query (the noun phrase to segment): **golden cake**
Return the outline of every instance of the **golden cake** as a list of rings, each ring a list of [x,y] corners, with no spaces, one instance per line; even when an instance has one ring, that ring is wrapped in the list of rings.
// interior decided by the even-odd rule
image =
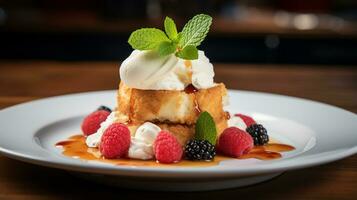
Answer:
[[[227,95],[227,91],[223,83],[217,84],[213,87],[205,89],[201,89],[197,90],[191,86],[187,86],[185,90],[145,90],[127,87],[123,82],[120,82],[117,98],[117,111],[116,113],[117,121],[121,123],[127,124],[132,134],[135,133],[136,129],[145,122],[151,122],[157,125],[163,130],[167,130],[174,134],[183,145],[184,143],[193,136],[196,122],[200,112],[206,111],[210,113],[216,124],[218,135],[227,127],[228,114],[223,109],[223,98]]]

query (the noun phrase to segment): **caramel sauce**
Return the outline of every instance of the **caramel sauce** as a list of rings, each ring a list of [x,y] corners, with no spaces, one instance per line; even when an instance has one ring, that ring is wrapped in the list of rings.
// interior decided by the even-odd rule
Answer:
[[[185,93],[190,94],[195,93],[199,90],[196,88],[191,84],[189,85],[184,89]]]
[[[269,160],[281,158],[283,156],[278,152],[261,151],[251,151],[247,154],[245,154],[239,157],[238,159],[246,159],[253,158],[261,160]]]
[[[195,102],[195,107],[194,107],[196,115],[199,116],[201,112],[201,110],[197,101],[197,99],[195,99],[194,104]]]
[[[158,163],[153,160],[140,160],[124,158],[118,159],[106,159],[101,156],[99,150],[96,148],[88,148],[85,143],[85,137],[81,135],[74,135],[67,140],[56,143],[57,148],[62,146],[63,150],[62,154],[66,156],[78,159],[87,160],[97,161],[114,164],[114,165],[137,166],[143,166],[166,167],[178,167],[176,166],[185,167],[183,166],[192,167],[205,167],[218,165],[222,160],[226,160],[231,158],[220,156],[216,156],[213,161],[206,161],[198,162],[186,160],[183,160],[177,163],[169,164]]]
[[[238,158],[240,159],[244,159],[253,158],[261,160],[269,160],[281,158],[282,156],[280,152],[286,152],[291,151],[296,149],[292,146],[284,144],[281,144],[275,143],[272,141],[273,142],[262,146],[253,146],[255,147],[246,154],[245,154]]]
[[[85,137],[81,135],[75,135],[68,138],[67,140],[56,143],[57,147],[63,148],[63,155],[77,159],[97,161],[118,165],[133,166],[133,167],[140,166],[165,167],[206,167],[218,165],[222,161],[231,159],[235,159],[234,158],[218,155],[211,161],[197,161],[183,160],[177,163],[169,164],[164,164],[156,162],[153,160],[138,160],[126,158],[114,159],[106,159],[101,156],[99,150],[96,148],[91,148],[87,147],[85,141]],[[246,159],[253,158],[263,160],[269,160],[281,158],[282,156],[279,152],[293,151],[295,148],[289,145],[283,144],[279,144],[274,142],[263,146],[255,146],[249,153],[245,154],[237,159]]]
[[[193,94],[194,96],[194,101],[195,107],[194,105],[195,112],[197,116],[201,113],[201,110],[198,103],[197,98],[195,93],[198,92],[198,89],[196,88],[191,84],[190,84],[184,89],[185,93],[189,94]],[[185,60],[184,63],[187,69],[188,67],[189,69],[188,76],[191,83],[192,81],[192,62],[189,60]]]
[[[261,151],[278,152],[286,152],[290,151],[295,150],[295,148],[289,145],[283,144],[273,143],[269,143],[269,144],[261,146],[257,146],[253,149],[256,151]]]
[[[188,73],[189,80],[192,80],[192,62],[189,60],[185,60],[184,63],[187,69],[188,67],[190,69]]]
[[[186,86],[185,90],[184,88],[185,93],[189,94],[193,94],[194,96],[194,101],[195,107],[194,105],[195,112],[197,116],[201,113],[201,110],[198,103],[197,98],[195,93],[198,92],[198,89],[196,88],[191,84],[187,85],[189,86]]]
[[[184,63],[186,67],[191,67],[192,65],[192,64],[191,60],[185,60]]]
[[[229,120],[231,117],[230,113],[226,111],[225,114],[227,120]]]

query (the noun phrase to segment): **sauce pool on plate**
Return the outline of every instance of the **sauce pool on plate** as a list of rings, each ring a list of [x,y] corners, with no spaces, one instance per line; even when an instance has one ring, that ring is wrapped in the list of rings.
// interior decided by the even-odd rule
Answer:
[[[76,159],[97,161],[114,164],[114,165],[137,166],[169,167],[205,167],[218,165],[221,161],[225,160],[234,159],[234,158],[218,155],[211,161],[192,161],[184,159],[177,163],[171,164],[165,164],[159,163],[153,160],[140,160],[123,158],[117,159],[106,159],[101,156],[99,150],[96,148],[88,148],[85,142],[85,137],[82,135],[75,135],[68,138],[67,140],[61,141],[55,144],[58,147],[63,148],[62,154],[69,157],[76,158]],[[238,158],[239,159],[246,159],[253,158],[261,160],[268,160],[277,159],[282,157],[281,152],[285,152],[294,150],[295,148],[289,145],[276,143],[275,142],[262,146],[256,146],[248,153]]]

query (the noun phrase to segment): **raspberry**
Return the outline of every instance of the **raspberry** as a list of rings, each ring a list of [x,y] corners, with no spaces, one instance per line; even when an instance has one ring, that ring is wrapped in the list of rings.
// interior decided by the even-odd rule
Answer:
[[[246,115],[240,114],[235,114],[235,116],[239,117],[243,120],[247,127],[251,126],[252,124],[256,124],[255,120],[251,117]]]
[[[182,147],[174,135],[167,131],[160,131],[154,143],[154,148],[155,156],[158,161],[162,163],[172,163],[180,161],[182,157],[183,151]]]
[[[99,148],[101,153],[104,157],[109,159],[114,158],[118,158],[126,155],[130,146],[131,138],[129,129],[123,124],[119,123],[115,123],[111,125],[105,130],[105,131],[102,136],[101,141]]]
[[[238,157],[249,152],[253,147],[254,146],[252,137],[246,132],[235,127],[231,127],[226,129],[225,129],[221,135],[220,136],[218,142],[218,151],[228,156],[234,157]]]
[[[110,112],[102,110],[97,111],[93,112],[86,117],[85,118],[82,123],[81,128],[84,135],[87,136],[92,134],[96,132],[100,128],[100,124],[104,121],[105,121],[108,116],[110,113]]]

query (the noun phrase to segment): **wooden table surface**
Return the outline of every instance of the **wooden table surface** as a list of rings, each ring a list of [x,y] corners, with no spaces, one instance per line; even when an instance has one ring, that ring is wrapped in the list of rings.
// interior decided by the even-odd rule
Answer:
[[[272,199],[357,199],[357,154],[348,158],[332,163],[320,166],[287,172],[280,176],[270,181],[252,186],[242,188],[208,192],[182,193],[153,192],[129,190],[105,186],[75,178],[65,171],[43,167],[25,163],[0,156],[0,199],[62,199],[70,197],[84,198],[89,197],[109,197],[119,199],[123,197],[155,198],[170,198],[180,199],[193,198],[198,199],[202,198],[212,199],[216,198],[225,199],[257,198]],[[215,64],[216,81],[225,81],[227,88],[268,92],[301,97],[332,104],[357,113],[357,69],[340,66],[329,67],[319,66],[258,65],[234,64]],[[112,62],[66,62],[44,61],[0,61],[0,109],[20,103],[45,97],[78,92],[112,89],[116,89],[118,82],[118,63]]]

